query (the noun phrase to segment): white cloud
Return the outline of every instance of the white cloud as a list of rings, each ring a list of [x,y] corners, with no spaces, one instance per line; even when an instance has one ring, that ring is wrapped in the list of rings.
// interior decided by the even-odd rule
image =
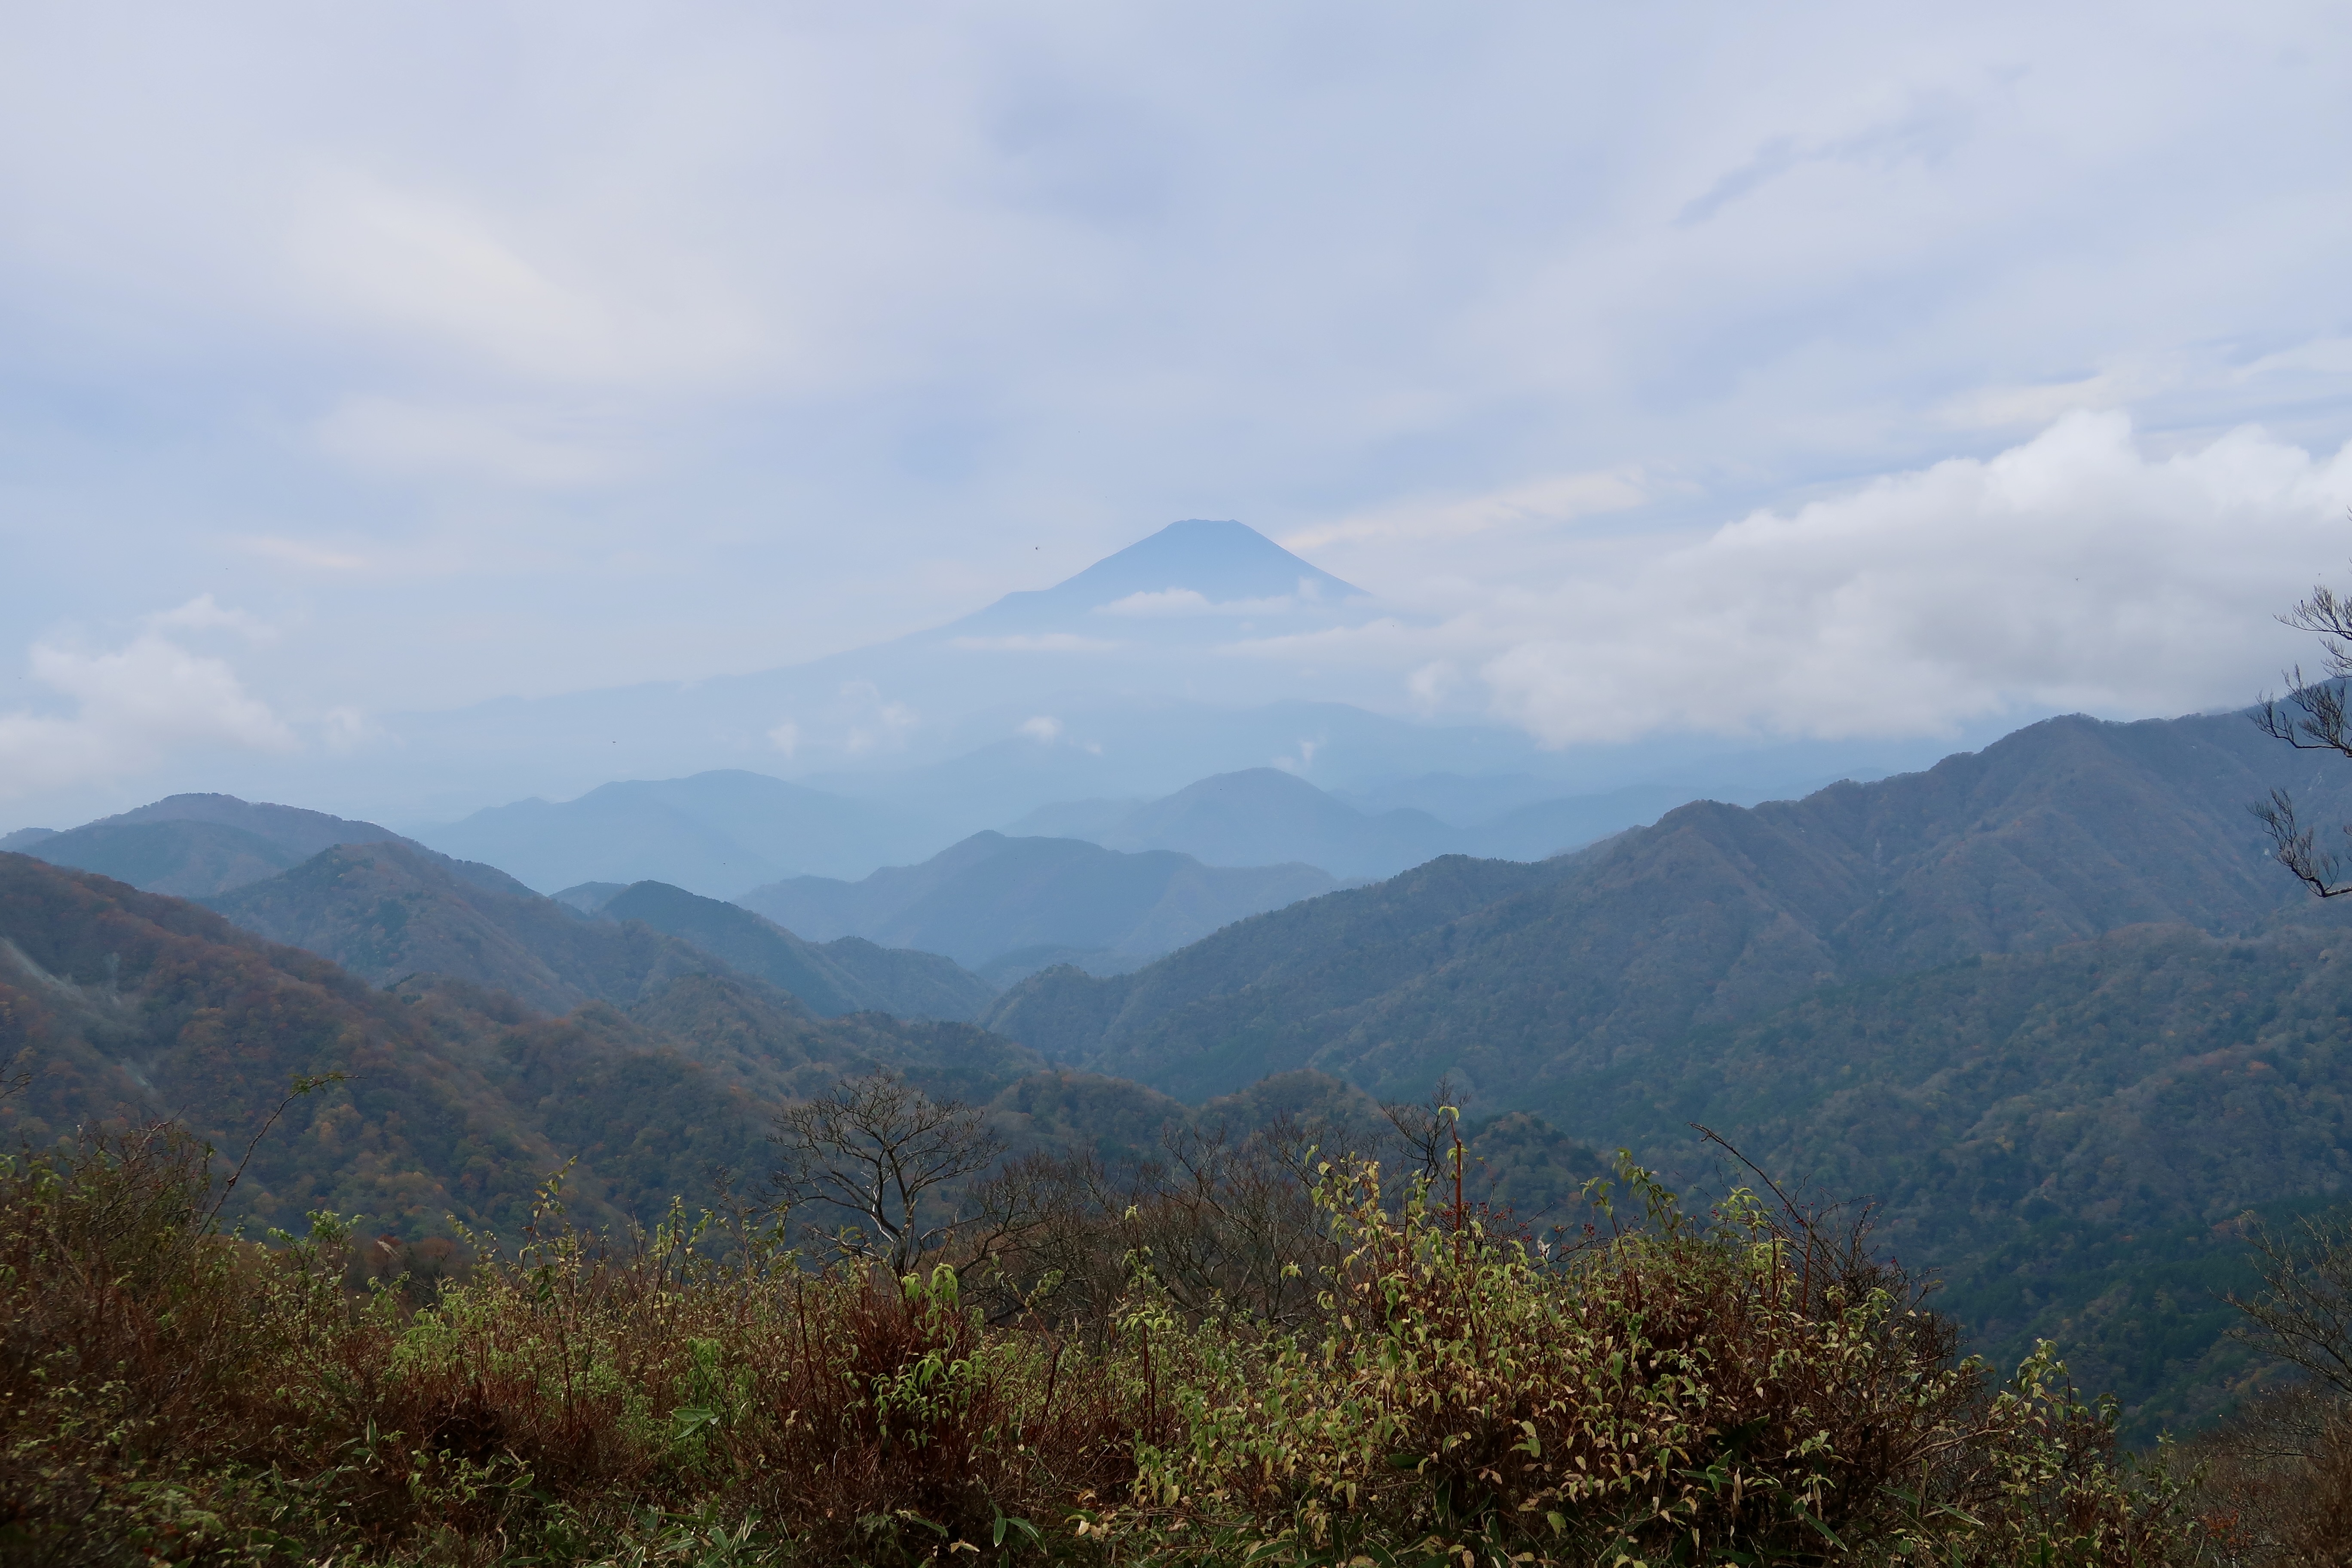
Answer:
[[[1482,710],[1521,725],[1550,745],[1615,742],[1671,731],[1822,736],[1947,734],[1966,721],[2050,708],[2157,716],[2250,700],[2303,650],[2271,617],[2352,553],[2352,446],[2325,461],[2250,426],[2167,458],[2143,453],[2125,416],[2071,414],[2034,438],[1987,459],[1962,458],[1880,479],[1790,511],[1761,510],[1681,543],[1611,542],[1556,584],[1486,587],[1449,615],[1232,644],[1235,656],[1391,671],[1404,705],[1423,712]]]
[[[184,749],[212,746],[284,754],[299,747],[294,733],[262,702],[247,692],[226,660],[196,653],[151,628],[114,651],[89,654],[39,643],[29,650],[31,677],[73,703],[70,716],[22,711],[0,714],[0,798],[23,798],[51,790],[109,781],[152,767]],[[242,625],[235,612],[222,611],[206,598],[154,618],[159,623],[184,626]]]
[[[1957,426],[1993,428],[2027,426],[2043,426],[2072,411],[2125,409],[2170,390],[2187,380],[2186,369],[2176,361],[2142,361],[2128,362],[2081,378],[2021,386],[1993,386],[1971,391],[1949,401],[1941,411],[1946,421]]]
[[[1058,719],[1049,716],[1033,716],[1017,726],[1017,732],[1048,745],[1058,740],[1063,733],[1064,726]]]
[[[951,639],[950,646],[961,650],[1073,653],[1108,651],[1121,646],[1118,642],[1067,633],[1014,634],[988,637],[961,637]]]
[[[1297,756],[1282,755],[1269,759],[1270,765],[1279,770],[1299,776],[1304,776],[1311,770],[1315,755],[1322,743],[1318,740],[1303,738],[1297,742]]]
[[[1303,600],[1311,603],[1319,599],[1319,584],[1309,579],[1302,580],[1301,594],[1225,601],[1212,601],[1196,590],[1175,587],[1159,591],[1139,592],[1095,607],[1091,613],[1140,618],[1206,616],[1240,616],[1284,614],[1298,607]]]
[[[1621,739],[1665,728],[1765,731],[1821,736],[1945,732],[1957,722],[2028,706],[2152,714],[2251,699],[2280,662],[2282,640],[2270,617],[2352,547],[2343,511],[2352,498],[2352,447],[2326,463],[2249,428],[2167,459],[2144,457],[2122,415],[2072,415],[2032,441],[1988,460],[1950,460],[1785,514],[1759,511],[1690,546],[1658,553],[1614,580],[1580,583],[1497,605],[1495,628],[1510,641],[1480,667],[1496,709],[1551,743]]]
[[[771,728],[766,733],[766,737],[773,749],[782,754],[787,761],[791,760],[798,750],[801,737],[799,726],[792,721],[785,721]]]
[[[270,536],[247,535],[230,538],[230,543],[254,555],[318,570],[341,574],[371,571],[376,564],[368,557],[346,551],[333,549],[313,542]]]
[[[902,701],[878,701],[863,722],[852,726],[843,742],[843,751],[851,757],[866,757],[879,752],[887,752],[903,749],[910,733],[920,724],[919,714],[909,705]],[[845,693],[879,698],[877,693],[869,682],[854,682],[845,688]]]
[[[1205,615],[1214,613],[1217,607],[1204,595],[1194,590],[1172,587],[1165,590],[1148,592],[1140,591],[1095,607],[1092,613],[1139,616]]]
[[[10,458],[20,504],[0,510],[0,626],[100,620],[199,581],[244,604],[283,590],[334,632],[238,665],[307,713],[346,700],[377,710],[777,666],[944,622],[1012,589],[1043,586],[1183,512],[1241,516],[1391,600],[1422,589],[1476,620],[1390,673],[1450,663],[1459,705],[1486,663],[1548,630],[1498,606],[1542,602],[1563,561],[1629,584],[1663,530],[1800,500],[1963,449],[1979,456],[2070,410],[2122,408],[2167,442],[2253,420],[2319,451],[2352,434],[2340,301],[2352,224],[2337,150],[2352,138],[2352,21],[2320,0],[2068,8],[2009,0],[1925,10],[1832,0],[1804,9],[1577,8],[1512,0],[1443,18],[1405,5],[1352,13],[1339,48],[1322,13],[1213,1],[1203,8],[703,6],[688,20],[586,0],[554,25],[530,5],[138,9],[96,1],[27,10],[0,52],[0,311],[12,325],[0,393],[39,416]],[[807,757],[845,724],[809,704]],[[1623,560],[1581,552],[1586,534],[1633,541]]]
[[[206,593],[173,609],[146,617],[144,624],[152,632],[228,630],[238,632],[252,643],[268,643],[276,640],[277,632],[246,611],[220,606],[212,594]]]
[[[413,345],[421,339],[467,361],[523,380],[564,384],[656,384],[708,378],[744,361],[763,335],[755,320],[703,268],[646,230],[615,226],[591,237],[535,202],[493,213],[454,181],[401,186],[353,167],[315,168],[289,191],[292,215],[288,256],[303,300],[331,321]]]
[[[1654,486],[1637,469],[1612,469],[1549,477],[1465,498],[1416,500],[1400,502],[1295,531],[1282,540],[1286,547],[1299,551],[1321,548],[1336,543],[1460,538],[1496,531],[1556,527],[1590,516],[1635,508],[1653,499]]]
[[[328,709],[320,719],[320,742],[330,755],[347,757],[388,745],[398,745],[398,739],[355,707],[345,705]]]
[[[373,396],[352,397],[319,422],[315,432],[322,448],[361,468],[404,475],[445,475],[532,488],[564,489],[601,484],[627,474],[636,464],[632,456],[608,434],[600,434],[543,409],[433,406]]]

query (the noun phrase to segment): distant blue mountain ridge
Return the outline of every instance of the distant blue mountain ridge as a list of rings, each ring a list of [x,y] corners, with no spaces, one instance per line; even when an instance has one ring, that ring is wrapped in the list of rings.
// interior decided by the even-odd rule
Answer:
[[[352,753],[215,758],[207,786],[247,798],[311,799],[430,841],[495,803],[512,803],[511,832],[524,839],[553,830],[534,820],[551,802],[617,811],[611,789],[678,812],[658,834],[677,865],[698,864],[694,886],[731,892],[793,873],[856,879],[882,865],[915,863],[961,839],[1062,802],[1161,799],[1203,778],[1274,766],[1379,815],[1391,808],[1423,809],[1456,828],[1475,826],[1507,808],[1384,796],[1416,781],[1456,778],[1465,803],[1486,779],[1507,781],[1513,805],[1657,787],[1741,801],[1799,794],[1827,780],[1926,765],[1954,747],[1990,740],[2010,723],[1989,720],[1983,732],[1911,742],[1734,738],[1668,731],[1637,742],[1547,752],[1525,731],[1466,713],[1438,721],[1407,712],[1397,672],[1325,654],[1333,632],[1412,618],[1234,521],[1192,520],[1169,525],[1054,585],[1013,593],[943,625],[787,668],[373,716],[378,739]],[[713,827],[712,808],[667,798],[673,784],[721,773],[784,780],[853,805],[800,801],[787,853],[746,828]],[[550,868],[551,887],[583,879]]]
[[[887,946],[942,953],[1000,984],[1052,962],[1073,962],[1101,973],[1128,968],[1199,940],[1234,921],[1347,885],[1312,866],[1295,863],[1213,868],[1191,855],[1158,848],[1128,853],[1066,837],[1022,837],[990,832],[973,836],[918,866],[883,868],[856,882],[814,877],[793,878],[746,892],[738,902],[814,942],[858,935]]]
[[[929,862],[943,847],[919,836],[928,814],[898,815],[891,801],[857,800],[749,773],[720,771],[683,779],[608,784],[567,804],[531,800],[485,811],[458,823],[419,831],[420,839],[444,853],[498,865],[544,893],[581,885],[656,879],[724,899],[800,876],[848,881]],[[1011,838],[1071,838],[1130,854],[1171,850],[1210,868],[1308,867],[1339,880],[1384,877],[1449,852],[1531,861],[1647,822],[1702,792],[1656,784],[1529,802],[1460,826],[1412,806],[1367,812],[1282,769],[1260,767],[1214,775],[1155,799],[1053,802],[996,825]]]

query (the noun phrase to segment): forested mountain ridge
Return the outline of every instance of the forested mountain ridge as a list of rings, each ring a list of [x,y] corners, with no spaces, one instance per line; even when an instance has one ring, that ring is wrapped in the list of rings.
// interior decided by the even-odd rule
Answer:
[[[1242,1073],[1314,1065],[1385,1094],[1410,1094],[1448,1069],[1467,1079],[1489,1107],[1551,1110],[1566,1079],[1706,1026],[1756,1016],[1823,986],[1916,971],[1983,953],[2030,951],[2133,924],[2174,921],[2217,932],[2246,931],[2306,905],[2301,889],[2272,865],[2244,805],[2292,778],[2315,813],[2352,815],[2352,784],[2263,739],[2240,716],[2126,724],[2055,719],[1920,773],[1748,809],[1696,802],[1643,828],[1534,868],[1450,860],[1245,922],[1131,974],[1097,979],[1063,969],[1012,988],[987,1021],[1058,1058],[1192,1096],[1226,1091]]]
[[[524,1219],[533,1187],[575,1154],[583,1161],[571,1187],[578,1216],[597,1223],[650,1217],[671,1194],[705,1195],[712,1166],[761,1173],[767,1121],[778,1102],[851,1073],[892,1068],[940,1094],[982,1101],[1044,1065],[1031,1051],[965,1024],[904,1022],[872,1014],[822,1020],[787,994],[740,976],[693,971],[656,977],[625,1005],[595,1000],[561,1017],[446,974],[419,976],[390,993],[309,952],[264,940],[194,904],[16,854],[0,854],[0,1070],[28,1075],[23,1092],[0,1098],[0,1136],[42,1144],[82,1124],[179,1119],[236,1158],[298,1076],[348,1075],[297,1100],[257,1149],[238,1193],[236,1213],[286,1226],[312,1207],[362,1214],[411,1236],[442,1228],[445,1215],[509,1232]]]
[[[305,856],[237,827],[215,823],[175,821],[172,822],[95,823],[64,833],[48,835],[24,848],[50,863],[96,871],[150,891],[195,899],[218,893],[269,877],[299,862]]]
[[[1306,864],[1210,867],[1187,855],[1163,849],[1125,853],[1072,837],[1021,837],[988,831],[965,839],[917,866],[883,868],[857,882],[812,877],[790,879],[753,889],[735,901],[807,938],[858,935],[895,947],[940,952],[975,969],[1024,948],[1079,948],[1139,962],[1187,944],[1235,920],[1331,890],[1341,884],[1323,871]]]
[[[2061,1342],[2078,1377],[2123,1395],[2139,1436],[2212,1414],[2251,1359],[2220,1335],[2232,1317],[2220,1292],[2253,1288],[2241,1218],[2252,1211],[2273,1220],[2352,1199],[2352,931],[2293,924],[2248,938],[2215,938],[2182,926],[2130,926],[2095,939],[1826,990],[1752,1020],[1699,1030],[1670,1048],[1626,1058],[1570,1085],[1565,1125],[1579,1137],[1631,1146],[1684,1185],[1713,1186],[1719,1158],[1692,1128],[1714,1128],[1765,1169],[1815,1195],[1876,1205],[1884,1242],[1948,1281],[1942,1301],[1997,1359],[2016,1359],[2042,1337]]]
[[[604,902],[598,913],[603,920],[638,922],[689,943],[735,970],[790,991],[817,1013],[828,1016],[871,1009],[905,1016],[968,1021],[985,1012],[996,990],[940,952],[882,945],[854,936],[813,942],[750,910],[656,881],[633,884]]]
[[[223,794],[182,794],[129,810],[91,826],[179,822],[205,822],[239,828],[304,857],[340,844],[363,842],[413,842],[373,822],[341,817],[307,808],[264,802],[251,802]]]
[[[1066,801],[1038,807],[1004,829],[1007,833],[1076,837],[1120,851],[1176,850],[1216,868],[1262,867],[1297,861],[1350,878],[1385,878],[1447,853],[1524,860],[1548,858],[1654,818],[1702,793],[1695,789],[1647,783],[1594,794],[1577,794],[1565,784],[1522,778],[1497,784],[1493,799],[1516,803],[1453,821],[1420,805],[1381,805],[1374,796],[1332,794],[1281,768],[1257,767],[1205,777],[1159,799]],[[1394,785],[1396,795],[1475,802],[1483,793],[1472,781],[1432,776]],[[1534,799],[1519,799],[1532,784],[1538,787]],[[1740,799],[1761,798],[1768,788]]]
[[[378,985],[417,973],[443,973],[509,994],[539,1011],[560,1014],[593,998],[627,1004],[667,979],[709,968],[709,961],[690,947],[641,925],[586,921],[526,889],[499,889],[473,886],[426,852],[391,843],[332,847],[273,878],[205,901],[243,929],[324,956]]]
[[[936,1097],[977,1106],[1013,1151],[1091,1152],[1118,1166],[1166,1156],[1161,1136],[1171,1126],[1245,1131],[1284,1113],[1323,1130],[1336,1147],[1381,1136],[1385,1127],[1369,1099],[1319,1074],[1279,1076],[1198,1109],[1120,1080],[1054,1069],[1028,1048],[965,1023],[897,1020],[873,1012],[821,1019],[789,994],[741,974],[687,972],[658,980],[625,1005],[594,999],[558,1017],[448,974],[419,975],[383,991],[315,954],[258,938],[200,906],[15,854],[0,854],[0,1076],[24,1075],[22,1090],[0,1096],[0,1142],[45,1146],[81,1126],[136,1126],[170,1117],[215,1142],[233,1166],[298,1077],[344,1076],[288,1103],[285,1117],[260,1140],[228,1210],[231,1218],[298,1228],[307,1210],[326,1208],[410,1238],[444,1231],[449,1219],[513,1236],[540,1182],[573,1161],[566,1185],[574,1217],[597,1226],[651,1222],[674,1196],[706,1203],[722,1169],[755,1201],[773,1157],[766,1138],[780,1105],[828,1090],[845,1076],[890,1070]],[[1536,1207],[1564,1199],[1600,1168],[1596,1157],[1538,1124],[1502,1128],[1486,1185]]]
[[[241,1150],[296,1076],[346,1072],[352,1080],[297,1102],[241,1184],[242,1212],[278,1224],[298,1224],[305,1209],[325,1207],[431,1226],[446,1212],[485,1225],[509,1222],[520,1214],[533,1184],[561,1159],[543,1135],[516,1122],[467,1048],[484,1031],[469,1015],[384,994],[313,954],[266,942],[192,904],[16,855],[0,855],[0,1058],[28,1079],[25,1091],[0,1100],[0,1126],[16,1141],[44,1142],[83,1123],[176,1117],[229,1151]],[[592,1215],[605,1213],[592,1192],[583,1195]]]
[[[511,994],[538,1010],[560,1014],[593,998],[625,1005],[679,975],[730,967],[786,987],[823,1016],[865,1010],[970,1019],[985,1005],[992,989],[936,954],[892,954],[860,942],[819,946],[777,930],[749,911],[651,882],[626,889],[604,906],[607,918],[590,919],[496,872],[402,843],[337,846],[278,875],[205,901],[247,930],[317,952],[380,984],[419,972],[445,974]]]
[[[2013,1357],[2038,1336],[2057,1339],[2088,1382],[2125,1395],[2137,1437],[2212,1412],[2245,1363],[2225,1341],[2220,1289],[2251,1288],[2237,1215],[2306,1212],[2352,1196],[2352,1129],[2342,1082],[2352,1059],[2352,911],[2314,900],[2274,864],[2245,805],[2290,782],[2313,820],[2352,816],[2346,779],[2225,716],[2129,726],[2056,720],[1927,772],[1747,810],[1699,802],[1602,845],[1535,868],[1454,859],[1256,919],[1127,976],[1042,973],[1009,992],[989,1022],[1055,1057],[1197,1099],[1262,1070],[1318,1068],[1385,1098],[1409,1098],[1450,1070],[1474,1110],[1529,1109],[1584,1142],[1629,1148],[1675,1184],[1704,1188],[1738,1178],[1689,1126],[1712,1126],[1776,1176],[1821,1196],[1879,1203],[1889,1244],[1952,1281],[1946,1300],[1988,1349]]]
[[[147,890],[191,898],[218,894],[271,876],[333,846],[346,843],[409,842],[376,824],[346,819],[302,808],[247,801],[226,795],[189,794],[170,797],[59,833],[41,833],[8,846],[53,863],[93,870]]]

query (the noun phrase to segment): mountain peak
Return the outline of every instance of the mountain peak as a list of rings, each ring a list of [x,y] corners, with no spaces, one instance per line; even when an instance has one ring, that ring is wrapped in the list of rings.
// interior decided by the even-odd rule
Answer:
[[[1291,596],[1335,603],[1362,595],[1359,589],[1316,567],[1239,521],[1197,520],[1179,521],[1121,550],[1046,592],[1055,595],[1082,589],[1080,596],[1108,604],[1130,593],[1189,589],[1213,602]]]
[[[1173,522],[1046,590],[1015,592],[946,629],[954,631],[1072,623],[1084,616],[1097,626],[1171,618],[1247,616],[1276,617],[1300,613],[1329,615],[1349,601],[1365,597],[1360,589],[1328,574],[1237,521],[1193,519]]]

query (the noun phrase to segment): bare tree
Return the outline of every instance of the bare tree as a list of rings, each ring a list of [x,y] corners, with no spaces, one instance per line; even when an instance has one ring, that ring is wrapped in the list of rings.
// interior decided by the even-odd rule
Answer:
[[[1290,1116],[1276,1116],[1265,1126],[1244,1134],[1223,1122],[1202,1128],[1176,1122],[1162,1130],[1161,1157],[1114,1171],[1093,1152],[1036,1153],[1014,1162],[974,1189],[975,1205],[986,1217],[960,1240],[958,1254],[995,1264],[982,1284],[997,1316],[1028,1315],[1099,1334],[1137,1271],[1148,1271],[1176,1310],[1194,1318],[1234,1318],[1290,1328],[1312,1316],[1319,1277],[1335,1254],[1313,1199],[1317,1146],[1312,1132]]]
[[[2347,706],[2346,679],[2352,677],[2352,598],[2340,597],[2321,584],[2280,619],[2285,625],[2318,636],[2329,674],[2320,679],[2308,679],[2299,665],[2286,674],[2287,694],[2283,700],[2265,696],[2253,718],[2263,733],[2300,750],[2329,752],[2352,759],[2352,706]],[[2316,830],[2302,824],[2289,792],[2274,788],[2268,800],[2249,808],[2272,838],[2276,860],[2323,899],[2352,893],[2341,855],[2317,847]],[[2339,829],[2352,840],[2352,824]]]
[[[2232,1296],[2229,1300],[2249,1321],[2232,1331],[2239,1337],[2352,1395],[2352,1223],[2303,1221],[2299,1236],[2285,1239],[2265,1229],[2255,1230],[2252,1239],[2262,1258],[2261,1268],[2267,1289],[2251,1300]]]
[[[790,1104],[778,1114],[771,1139],[781,1153],[771,1186],[778,1205],[786,1209],[814,1204],[845,1212],[850,1222],[831,1231],[810,1226],[846,1256],[866,1258],[901,1277],[978,1215],[959,1206],[965,1195],[957,1185],[993,1163],[1003,1149],[973,1109],[955,1102],[936,1101],[896,1074],[884,1072],[841,1080],[825,1095]]]
[[[1453,1152],[1463,1145],[1458,1130],[1462,1095],[1449,1074],[1442,1075],[1428,1099],[1422,1103],[1382,1102],[1380,1109],[1402,1144],[1406,1173],[1425,1179],[1434,1186],[1454,1173]]]

